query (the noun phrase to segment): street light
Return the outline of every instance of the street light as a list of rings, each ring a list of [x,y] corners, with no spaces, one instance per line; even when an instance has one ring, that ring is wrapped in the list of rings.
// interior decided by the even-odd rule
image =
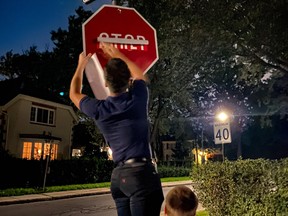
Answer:
[[[228,115],[224,112],[219,113],[216,117],[219,119],[219,120],[223,122],[227,120],[228,119]]]

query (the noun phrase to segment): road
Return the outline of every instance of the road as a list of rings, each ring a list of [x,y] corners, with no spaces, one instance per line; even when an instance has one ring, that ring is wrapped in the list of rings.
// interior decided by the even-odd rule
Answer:
[[[65,216],[76,216],[80,215],[99,216],[117,216],[116,208],[113,200],[110,194],[105,194],[103,195],[98,195],[79,197],[66,199],[62,199],[49,201],[44,201],[28,203],[8,205],[4,206],[0,206],[0,215],[3,216]],[[172,187],[164,187],[163,190],[165,196]],[[162,211],[163,209],[163,203],[162,205]]]

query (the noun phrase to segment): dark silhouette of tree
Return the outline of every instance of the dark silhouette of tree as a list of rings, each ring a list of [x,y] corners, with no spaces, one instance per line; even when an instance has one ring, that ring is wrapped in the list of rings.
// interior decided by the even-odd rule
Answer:
[[[265,116],[280,113],[287,116],[287,58],[288,30],[286,22],[288,14],[287,1],[247,1],[231,0],[224,2],[220,0],[212,1],[201,0],[197,1],[177,1],[173,0],[147,1],[140,1],[130,0],[129,4],[137,9],[157,30],[160,57],[157,64],[148,72],[151,80],[151,97],[150,112],[152,127],[151,138],[153,146],[158,150],[157,136],[163,127],[161,119],[170,118],[185,118],[199,116],[213,116],[218,107],[227,108],[233,111],[233,115],[242,116],[235,124],[244,130],[252,119],[248,117],[259,113]],[[271,74],[270,79],[264,79]]]
[[[203,118],[209,117],[213,118],[217,109],[225,108],[230,109],[237,118],[234,122],[241,133],[253,123],[253,116],[259,115],[267,126],[271,120],[270,116],[279,115],[278,121],[272,120],[273,124],[279,124],[280,118],[287,119],[288,103],[288,90],[287,86],[288,76],[288,29],[287,24],[288,10],[288,0],[273,0],[253,1],[231,0],[223,2],[222,0],[209,1],[205,0],[194,1],[188,0],[163,0],[155,1],[149,0],[141,1],[129,0],[128,4],[136,9],[157,31],[159,59],[155,65],[148,71],[150,96],[149,113],[151,124],[151,145],[160,155],[161,149],[159,136],[166,133],[171,125],[168,120],[189,121],[199,117]],[[26,76],[35,79],[41,86],[46,86],[55,93],[63,91],[68,103],[69,84],[77,63],[79,54],[82,50],[82,23],[92,15],[92,11],[84,11],[82,7],[78,7],[75,15],[68,17],[68,30],[60,29],[51,32],[51,38],[55,46],[53,52],[39,53],[34,46],[28,52],[21,54],[13,54],[11,50],[1,57],[0,66],[0,73],[10,78],[21,76]],[[84,91],[91,95],[89,84],[84,84]],[[125,1],[117,1],[120,6]],[[241,149],[239,145],[236,149]]]

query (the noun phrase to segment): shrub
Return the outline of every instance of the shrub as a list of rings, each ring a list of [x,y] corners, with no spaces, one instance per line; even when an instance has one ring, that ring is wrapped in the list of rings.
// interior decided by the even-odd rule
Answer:
[[[110,181],[110,176],[113,169],[114,165],[112,161],[102,159],[94,158],[92,159],[79,159],[67,160],[51,161],[50,168],[51,171],[47,179],[47,186],[58,185],[78,184],[97,183],[101,182]]]
[[[288,184],[287,180],[288,168],[288,159],[284,159],[279,161],[275,161],[260,159],[255,160],[245,160],[217,162],[213,162],[200,166],[197,170],[193,172],[192,178],[196,183],[194,186],[201,203],[206,207],[211,215],[216,216],[229,216],[246,215],[261,216],[265,215],[270,216],[281,216],[288,215]]]
[[[80,159],[62,160],[54,160],[49,162],[49,173],[47,173],[45,185],[48,186],[55,186],[77,184],[97,183],[104,182],[109,182],[114,165],[113,161],[109,161],[104,159],[94,158],[78,158]],[[43,186],[46,164],[46,160],[27,160],[12,158],[4,159],[0,160],[0,172],[5,174],[0,179],[0,189],[15,188],[40,188]],[[158,166],[158,171],[161,178],[168,177],[181,177],[190,175],[191,168],[177,166],[179,167],[171,166]]]

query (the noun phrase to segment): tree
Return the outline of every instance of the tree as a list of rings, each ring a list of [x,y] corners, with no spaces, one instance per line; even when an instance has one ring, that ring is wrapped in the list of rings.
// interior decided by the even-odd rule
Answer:
[[[151,82],[150,88],[151,90],[150,109],[150,113],[152,125],[151,140],[157,150],[161,149],[156,145],[157,133],[163,118],[178,118],[180,119],[192,117],[198,115],[207,115],[214,104],[210,99],[210,95],[217,96],[211,93],[223,94],[229,85],[227,81],[232,75],[229,72],[232,60],[229,59],[233,52],[232,48],[228,49],[227,38],[222,37],[215,33],[212,34],[204,28],[198,24],[196,18],[191,15],[191,9],[189,6],[189,1],[179,3],[174,1],[159,1],[153,3],[145,1],[140,3],[139,10],[152,24],[157,29],[160,58],[158,62],[149,73]],[[218,42],[214,43],[217,38]],[[202,108],[206,105],[206,109]],[[133,2],[134,6],[137,3]]]
[[[227,106],[238,118],[236,122],[241,130],[248,126],[252,116],[258,113],[268,115],[280,114],[287,117],[287,99],[288,91],[287,87],[288,29],[286,24],[288,5],[287,0],[267,0],[259,1],[229,0],[225,1],[219,0],[210,1],[204,0],[195,1],[187,0],[164,0],[154,1],[150,0],[140,1],[131,0],[127,3],[136,9],[157,31],[158,42],[159,60],[148,73],[150,94],[149,115],[151,123],[151,141],[153,148],[160,152],[159,136],[168,132],[171,126],[167,120],[172,120],[184,124],[183,119],[192,121],[196,118],[213,118],[217,110]],[[68,17],[69,25],[68,30],[59,29],[51,32],[53,41],[56,47],[51,54],[47,52],[43,57],[52,65],[46,65],[50,72],[37,74],[37,78],[42,80],[51,78],[53,88],[68,92],[70,80],[77,63],[78,55],[81,51],[81,24],[93,13],[85,11],[81,7],[76,10],[76,16]],[[11,53],[6,54],[1,64],[5,63],[6,72],[12,77],[17,75],[11,69],[11,62],[18,56]],[[84,88],[88,93],[90,88],[87,83]],[[34,55],[32,49],[30,58]],[[124,0],[117,3],[122,4]]]
[[[41,66],[45,61],[46,60],[44,55],[37,51],[37,47],[33,46],[28,49],[22,53],[24,54],[15,54],[11,51],[7,52],[4,56],[1,57],[0,66],[0,73],[5,76],[9,78],[14,78],[19,77],[24,78],[37,79],[38,76],[42,68]]]
[[[225,2],[221,1],[200,1],[194,2],[196,5],[194,12],[198,14],[205,14],[205,16],[199,16],[199,21],[202,25],[206,25],[215,30],[219,33],[223,32],[234,40],[233,45],[235,47],[238,65],[242,64],[241,72],[237,78],[238,82],[245,81],[245,85],[253,87],[253,92],[258,99],[258,104],[267,108],[269,113],[282,112],[287,114],[287,88],[285,84],[287,82],[288,62],[288,27],[286,23],[288,16],[288,2],[285,0],[275,1],[277,0],[270,1],[266,0],[262,1],[252,1],[230,0]],[[271,79],[266,79],[266,83],[263,83],[263,79],[270,76]],[[225,10],[225,16],[222,15]],[[276,107],[275,102],[278,104]]]
[[[53,51],[54,57],[54,61],[53,65],[57,66],[57,69],[52,72],[56,75],[54,77],[53,75],[54,83],[58,85],[59,90],[57,91],[62,91],[66,93],[65,95],[69,101],[68,94],[70,86],[70,82],[72,77],[74,73],[78,62],[78,58],[79,54],[83,51],[82,38],[82,24],[92,15],[92,11],[84,11],[83,7],[79,7],[79,8],[75,10],[76,14],[68,17],[68,31],[60,28],[56,31],[51,31],[51,39],[54,43],[55,47]],[[91,95],[90,87],[89,85],[84,85],[84,92]]]
[[[12,50],[8,52],[3,56],[1,56],[0,61],[0,65],[1,75],[9,78],[10,79],[17,77],[17,75],[14,69],[14,60],[18,55],[13,54]]]
[[[91,118],[89,118],[82,113],[78,111],[78,115],[80,119],[79,123],[73,127],[73,132],[72,147],[75,148],[79,148],[84,147],[85,149],[85,155],[94,155],[95,151],[97,152],[96,149],[99,149],[99,152],[101,147],[105,147],[106,143],[104,138],[97,127],[96,126],[94,122]]]
[[[160,59],[149,73],[151,80],[151,99],[150,110],[152,126],[152,142],[156,142],[156,136],[160,127],[161,118],[172,118],[214,115],[217,107],[229,107],[238,116],[242,116],[237,123],[242,127],[247,124],[248,116],[257,110],[255,102],[267,108],[274,108],[262,105],[268,100],[270,105],[275,101],[281,101],[284,107],[287,100],[287,88],[284,84],[287,59],[287,26],[285,22],[287,18],[287,1],[248,1],[230,0],[224,2],[220,0],[210,1],[203,0],[197,1],[171,1],[167,0],[157,1],[135,1],[131,0],[130,5],[136,7],[141,14],[157,29]],[[267,95],[267,90],[261,90],[266,87],[262,80],[269,72],[274,74],[268,84],[270,87]],[[276,97],[275,87],[280,89],[282,95]]]

